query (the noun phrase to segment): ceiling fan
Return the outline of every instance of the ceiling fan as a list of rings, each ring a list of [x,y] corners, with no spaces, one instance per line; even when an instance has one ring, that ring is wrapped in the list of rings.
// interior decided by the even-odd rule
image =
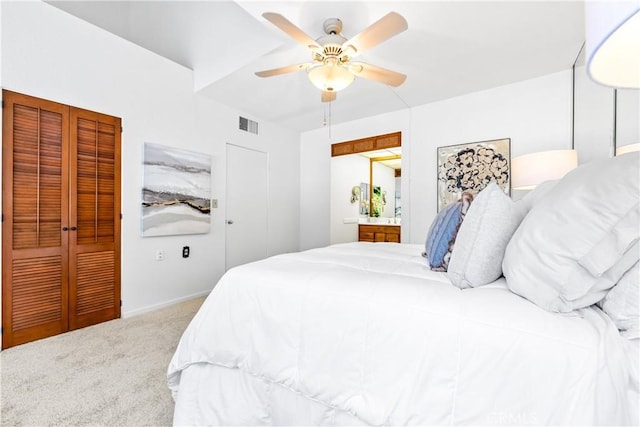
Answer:
[[[311,50],[313,62],[309,62],[256,72],[258,77],[270,77],[306,69],[310,81],[322,91],[321,99],[323,103],[335,100],[337,92],[352,83],[356,76],[380,82],[392,86],[399,86],[405,81],[406,75],[380,67],[365,63],[352,61],[354,57],[409,28],[406,21],[399,13],[391,12],[383,17],[352,38],[347,39],[340,34],[342,30],[342,21],[336,17],[325,20],[323,25],[324,35],[315,40],[279,13],[265,12],[262,16],[298,42]]]

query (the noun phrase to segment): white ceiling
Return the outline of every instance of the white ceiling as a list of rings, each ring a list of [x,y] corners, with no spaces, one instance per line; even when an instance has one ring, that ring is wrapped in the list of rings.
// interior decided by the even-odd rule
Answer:
[[[334,124],[423,104],[536,77],[571,68],[584,39],[584,1],[354,1],[349,2],[319,1],[86,1],[47,1],[55,6],[193,70],[195,91],[238,110],[256,120],[266,119],[300,131],[321,128],[329,116]],[[408,76],[405,84],[396,88],[359,78],[348,88],[338,93],[337,101],[327,105],[320,102],[320,92],[308,80],[304,71],[263,79],[254,75],[255,71],[310,61],[309,52],[260,16],[267,11],[281,13],[313,38],[323,36],[322,23],[326,18],[337,17],[343,21],[343,35],[348,39],[392,10],[407,18],[409,29],[364,53],[358,60],[402,72]]]

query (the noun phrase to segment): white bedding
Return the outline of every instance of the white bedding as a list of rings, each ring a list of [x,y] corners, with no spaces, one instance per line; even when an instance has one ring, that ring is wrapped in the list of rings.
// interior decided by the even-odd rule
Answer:
[[[420,254],[423,246],[377,243],[351,243],[275,257],[234,268],[221,279],[183,335],[168,370],[168,383],[176,402],[174,425],[323,424],[415,425],[438,424],[638,424],[638,342],[622,338],[609,318],[595,307],[564,315],[549,313],[507,290],[503,278],[485,287],[461,290],[451,285],[444,273],[430,271]]]

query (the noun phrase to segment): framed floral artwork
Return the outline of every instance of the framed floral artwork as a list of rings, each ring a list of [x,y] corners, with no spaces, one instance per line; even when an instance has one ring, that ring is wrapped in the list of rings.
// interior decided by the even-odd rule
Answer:
[[[469,192],[474,195],[478,193],[490,183],[495,182],[506,194],[510,196],[510,138],[440,147],[437,148],[437,156],[438,212],[448,204],[459,200],[464,192]]]

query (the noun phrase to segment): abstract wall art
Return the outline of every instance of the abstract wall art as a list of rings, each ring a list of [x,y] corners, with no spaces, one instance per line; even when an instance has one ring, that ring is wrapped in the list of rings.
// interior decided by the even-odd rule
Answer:
[[[142,235],[145,237],[190,234],[201,234],[210,232],[211,188],[211,159],[210,155],[145,142],[143,157],[142,222]]]
[[[491,182],[495,182],[506,194],[510,196],[510,138],[440,147],[437,150],[437,158],[438,212],[448,204],[459,200],[464,190],[476,195]]]

